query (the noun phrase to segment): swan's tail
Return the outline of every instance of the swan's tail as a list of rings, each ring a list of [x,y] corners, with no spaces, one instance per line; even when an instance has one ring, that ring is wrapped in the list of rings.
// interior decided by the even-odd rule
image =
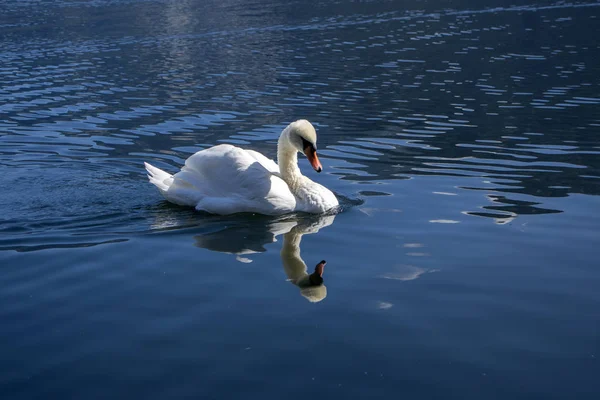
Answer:
[[[144,162],[145,167],[148,174],[149,181],[153,184],[160,190],[163,195],[165,195],[170,186],[173,184],[173,176],[162,170],[153,166],[148,163]]]

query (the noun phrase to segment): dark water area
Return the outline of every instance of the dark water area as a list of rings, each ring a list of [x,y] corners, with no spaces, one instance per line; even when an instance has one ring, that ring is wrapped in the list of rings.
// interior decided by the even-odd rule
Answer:
[[[182,0],[0,1],[0,395],[2,399],[65,398],[309,398],[597,399],[600,395],[600,235],[600,2],[408,1],[218,1]],[[302,156],[299,164],[305,175],[332,189],[343,202],[342,213],[326,216],[289,215],[275,218],[256,215],[212,216],[166,203],[145,176],[144,160],[174,174],[193,152],[221,143],[237,144],[275,158],[278,134],[290,121],[305,117],[317,127],[323,173],[316,175]],[[323,286],[308,288],[295,284],[306,272],[292,268],[291,260],[306,263],[309,273],[321,259],[327,260]]]

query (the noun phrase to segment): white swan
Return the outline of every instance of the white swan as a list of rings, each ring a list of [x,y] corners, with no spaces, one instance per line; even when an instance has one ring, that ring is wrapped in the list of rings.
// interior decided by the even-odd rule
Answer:
[[[322,168],[316,152],[316,132],[311,123],[306,120],[299,120],[290,124],[282,131],[278,143],[278,164],[257,152],[225,144],[212,147],[198,152],[188,158],[180,172],[172,175],[147,163],[145,165],[150,182],[154,184],[168,201],[181,205],[193,206],[198,210],[224,215],[242,212],[251,212],[270,215],[278,215],[299,211],[311,213],[322,213],[339,205],[338,200],[330,190],[302,175],[297,164],[297,153],[302,152],[306,155],[311,165],[317,172],[321,172]]]

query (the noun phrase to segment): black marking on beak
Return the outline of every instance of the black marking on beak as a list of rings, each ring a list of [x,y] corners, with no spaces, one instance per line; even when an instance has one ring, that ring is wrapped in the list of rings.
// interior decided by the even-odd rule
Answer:
[[[303,153],[305,154],[314,170],[319,173],[322,171],[322,167],[318,158],[316,151],[316,145],[310,142],[303,138],[302,139],[303,149]]]

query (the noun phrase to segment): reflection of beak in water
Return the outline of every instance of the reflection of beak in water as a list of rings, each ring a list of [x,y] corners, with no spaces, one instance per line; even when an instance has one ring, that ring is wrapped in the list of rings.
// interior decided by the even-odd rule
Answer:
[[[312,302],[318,302],[325,298],[327,293],[323,280],[323,275],[326,262],[323,260],[316,265],[314,272],[308,273],[306,265],[300,256],[300,244],[302,235],[316,233],[321,229],[332,224],[336,215],[318,216],[278,218],[274,219],[262,217],[253,219],[232,217],[227,220],[219,219],[213,220],[214,224],[204,227],[208,231],[204,234],[195,236],[196,246],[219,252],[234,254],[239,262],[253,262],[247,256],[266,251],[264,246],[276,241],[276,236],[283,235],[281,258],[284,270],[289,280],[300,288],[300,294]]]

